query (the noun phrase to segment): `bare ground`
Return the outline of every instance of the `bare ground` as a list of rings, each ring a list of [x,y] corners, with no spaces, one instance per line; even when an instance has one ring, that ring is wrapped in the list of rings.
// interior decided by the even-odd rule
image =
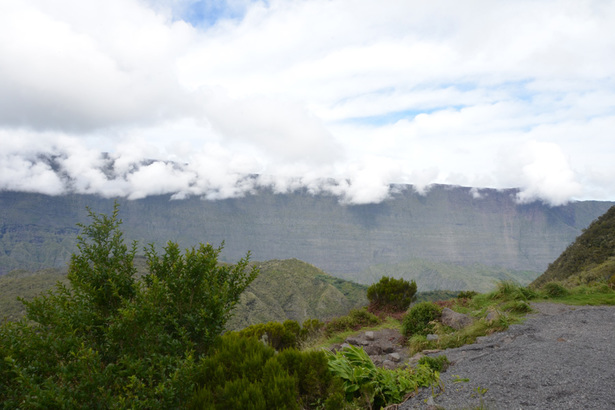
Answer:
[[[537,303],[532,305],[537,313],[528,315],[524,323],[513,325],[506,331],[481,338],[474,344],[447,350],[433,355],[445,354],[454,364],[441,374],[444,390],[423,389],[419,394],[400,405],[398,409],[483,409],[615,409],[615,306],[572,306],[550,303]]]

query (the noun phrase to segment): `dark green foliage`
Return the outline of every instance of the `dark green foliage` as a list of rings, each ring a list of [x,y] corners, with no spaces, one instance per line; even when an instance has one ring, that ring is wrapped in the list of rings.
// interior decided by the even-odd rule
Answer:
[[[386,276],[383,276],[378,283],[371,285],[367,291],[367,297],[370,302],[371,308],[377,310],[386,310],[394,312],[398,312],[405,311],[410,305],[414,299],[417,289],[416,281],[409,282],[403,279],[397,279]]]
[[[83,233],[78,240],[80,253],[73,255],[68,274],[70,287],[59,282],[53,291],[26,303],[26,320],[3,324],[0,328],[0,400],[6,408],[178,408],[192,395],[193,373],[196,363],[210,347],[213,340],[222,330],[241,292],[257,274],[256,269],[246,273],[248,258],[241,260],[237,265],[219,266],[217,260],[220,249],[204,245],[181,254],[176,244],[170,242],[161,258],[151,248],[148,252],[150,273],[138,281],[133,261],[136,245],[129,248],[123,243],[117,204],[110,217],[90,212],[91,225],[82,225]]]
[[[402,325],[402,331],[405,336],[408,337],[415,335],[424,335],[429,334],[433,327],[430,322],[436,320],[440,317],[442,309],[437,305],[431,302],[423,302],[414,305],[404,317]]]
[[[320,401],[324,404],[324,408],[333,409],[339,408],[339,400],[342,385],[334,382],[334,378],[328,368],[328,359],[323,351],[302,352],[295,349],[287,349],[276,355],[274,349],[251,337],[244,337],[235,332],[230,332],[219,338],[211,354],[200,362],[195,370],[197,389],[190,402],[189,408],[226,409],[288,409],[311,408]]]
[[[554,262],[550,264],[545,272],[530,285],[539,287],[548,282],[552,281],[563,280],[575,275],[593,266],[599,265],[607,261],[611,257],[615,257],[615,207],[611,207],[608,211],[591,223],[584,231]]]
[[[297,348],[300,337],[301,328],[296,321],[288,320],[283,323],[276,322],[269,322],[262,324],[258,324],[250,326],[238,332],[241,337],[251,337],[265,342],[276,350],[281,350],[289,348]]]
[[[615,290],[615,274],[611,276],[608,282],[608,285],[610,288]]]
[[[471,299],[479,293],[475,291],[461,291],[457,296],[458,299]]]
[[[446,355],[440,355],[435,357],[426,356],[419,358],[418,364],[427,366],[433,370],[441,372],[447,369],[450,363]]]
[[[335,318],[325,324],[325,334],[329,336],[336,333],[352,330],[357,330],[364,327],[377,325],[381,323],[381,319],[369,312],[364,308],[362,309],[353,309],[348,315]]]
[[[569,293],[568,289],[567,289],[560,284],[555,282],[547,282],[542,288],[542,290],[547,296],[556,298],[568,295]]]

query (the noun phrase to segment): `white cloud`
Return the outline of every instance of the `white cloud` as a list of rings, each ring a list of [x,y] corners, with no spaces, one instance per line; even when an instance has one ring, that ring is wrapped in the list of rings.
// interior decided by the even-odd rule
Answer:
[[[207,4],[194,0],[88,0],[25,0],[0,4],[0,189],[25,190],[57,194],[65,190],[135,198],[153,194],[198,195],[214,198],[242,195],[264,185],[280,192],[302,188],[339,195],[343,202],[364,203],[386,199],[390,182],[412,183],[422,193],[434,182],[499,188],[520,187],[520,201],[541,200],[557,205],[573,198],[615,199],[614,177],[615,73],[615,3],[596,0],[559,2],[526,0],[515,2],[479,0],[467,4],[452,0],[426,1],[391,0],[377,5],[365,0],[250,1],[230,0]],[[201,25],[193,19],[201,12],[210,13]],[[190,17],[193,25],[180,20]]]

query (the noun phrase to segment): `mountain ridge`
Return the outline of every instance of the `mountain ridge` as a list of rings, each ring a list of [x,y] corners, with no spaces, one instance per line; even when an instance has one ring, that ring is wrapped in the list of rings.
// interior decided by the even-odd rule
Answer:
[[[580,201],[553,208],[542,203],[518,204],[516,198],[517,190],[476,189],[438,185],[421,195],[410,186],[396,186],[390,199],[377,204],[357,205],[342,204],[332,195],[313,195],[304,190],[281,194],[262,189],[248,196],[211,201],[194,197],[172,201],[170,194],[134,200],[118,199],[127,239],[139,241],[139,249],[151,242],[162,247],[169,239],[178,242],[182,248],[202,242],[225,243],[222,259],[231,262],[240,258],[250,249],[254,260],[298,258],[331,274],[348,278],[373,266],[399,264],[418,258],[429,261],[465,265],[478,264],[519,271],[542,272],[590,222],[605,212],[614,202]],[[74,250],[74,241],[78,231],[75,223],[87,221],[86,205],[96,212],[109,213],[115,199],[75,194],[53,197],[40,194],[0,191],[0,272],[5,273],[15,268],[36,269],[64,265]]]

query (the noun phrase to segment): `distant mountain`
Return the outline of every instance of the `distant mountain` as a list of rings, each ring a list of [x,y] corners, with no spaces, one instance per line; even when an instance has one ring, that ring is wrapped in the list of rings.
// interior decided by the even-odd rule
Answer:
[[[553,207],[540,203],[516,204],[516,190],[477,190],[463,187],[435,186],[425,195],[418,194],[409,186],[395,186],[392,198],[378,204],[343,205],[333,196],[313,195],[305,191],[282,194],[262,190],[241,198],[211,201],[194,198],[171,200],[169,196],[158,196],[132,201],[120,198],[120,213],[127,239],[138,240],[140,248],[151,241],[161,246],[169,240],[177,241],[183,248],[207,241],[216,245],[224,241],[226,246],[221,256],[225,261],[234,262],[251,250],[254,260],[298,258],[334,275],[350,279],[363,277],[387,264],[392,268],[411,264],[418,260],[433,262],[431,275],[423,271],[419,290],[433,289],[443,276],[452,277],[451,266],[462,266],[456,274],[468,275],[476,264],[481,265],[481,275],[497,277],[504,271],[528,272],[528,281],[539,275],[590,223],[615,203],[591,201],[572,202],[564,206]],[[110,213],[114,200],[90,195],[68,195],[55,197],[32,193],[0,192],[0,274],[17,268],[30,270],[64,265],[75,248],[76,222],[88,222],[85,206],[90,206],[94,211]],[[442,272],[439,267],[445,266],[449,272]]]
[[[576,240],[566,248],[564,252],[552,263],[548,267],[544,273],[533,282],[532,286],[540,286],[551,281],[573,281],[584,282],[597,279],[608,279],[615,274],[615,205],[590,224]]]

